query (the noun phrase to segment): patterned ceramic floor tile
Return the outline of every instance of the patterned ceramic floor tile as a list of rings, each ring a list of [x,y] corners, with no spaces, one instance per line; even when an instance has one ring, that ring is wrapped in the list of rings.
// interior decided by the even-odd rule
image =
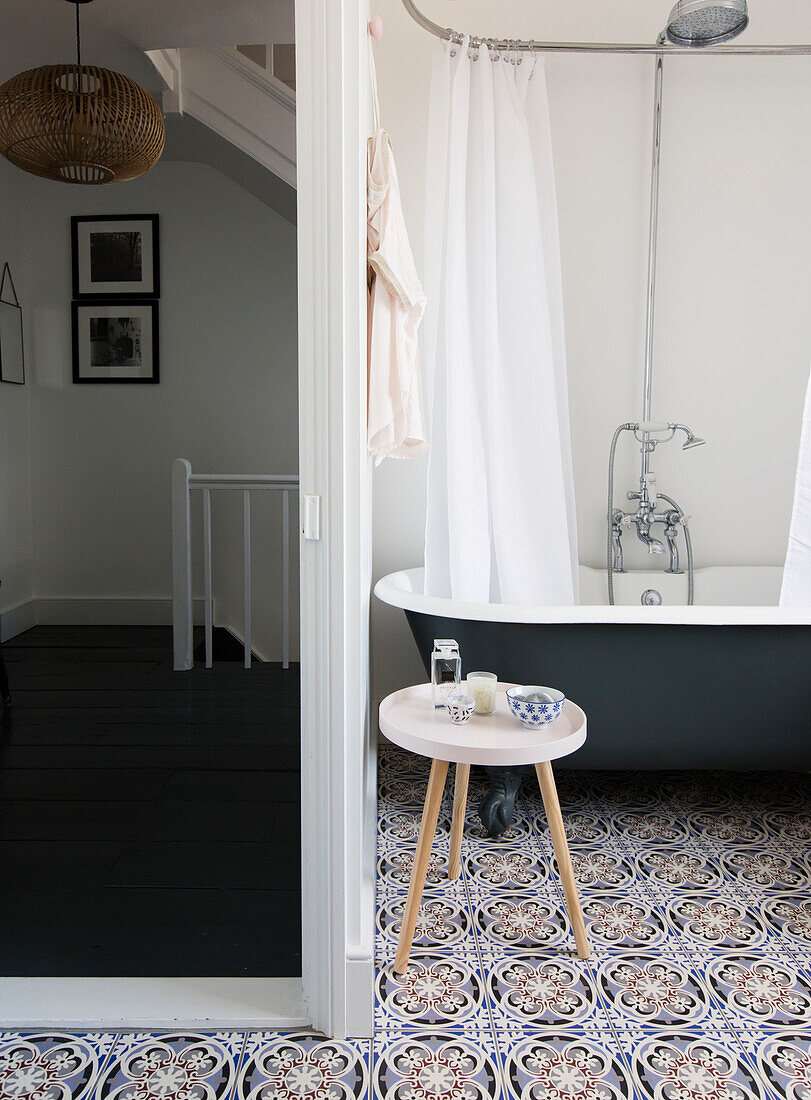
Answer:
[[[594,801],[593,792],[594,772],[557,767],[553,765],[556,785],[561,806],[567,811],[578,808],[589,808]],[[540,808],[541,800],[536,780],[532,779],[530,787],[525,784],[525,790],[530,789],[531,798]]]
[[[610,845],[618,839],[612,828],[611,815],[605,813],[582,809],[574,809],[566,812],[564,818],[565,829],[568,843],[571,848],[587,846],[601,846]],[[541,809],[535,816],[533,823],[534,834],[551,844],[546,813]]]
[[[531,1035],[521,1032],[499,1034],[498,1041],[507,1095],[513,1100],[633,1100],[634,1094],[631,1076],[624,1063],[616,1037],[610,1031],[585,1034],[576,1030],[542,1035]]]
[[[488,1033],[466,1032],[460,1028],[451,1031],[439,1029],[416,1031],[407,1034],[383,1033],[376,1035],[373,1045],[373,1094],[376,1100],[497,1100],[504,1094],[495,1041]]]
[[[384,1030],[442,1029],[459,1026],[469,1029],[489,1030],[490,1022],[486,1002],[483,977],[476,957],[435,953],[412,952],[406,971],[401,975],[395,974],[389,962],[378,966],[376,982],[375,1027]]]
[[[527,952],[508,955],[482,955],[489,1005],[496,1031],[523,1029],[530,1031],[593,1030],[610,1030],[610,1025],[589,964],[576,958],[573,952],[560,951],[543,953]]]
[[[476,894],[523,890],[538,890],[548,883],[551,871],[547,860],[535,847],[503,846],[468,849],[464,859],[465,873],[470,891]]]
[[[732,952],[726,955],[719,954],[707,960],[703,968],[703,977],[715,1000],[735,1028],[811,1028],[811,975],[805,972],[800,964],[787,957],[765,956],[761,953]]]
[[[705,1024],[708,1017],[716,1017],[716,1026],[726,1026],[726,1020],[714,1004],[708,990],[686,956],[659,952],[617,953],[595,964],[597,983],[611,1019],[618,1029],[639,1026],[679,1028]]]
[[[424,895],[417,921],[412,949],[426,952],[445,953],[449,956],[476,954],[476,941],[466,897],[439,893],[435,895]],[[376,954],[379,961],[390,961],[394,958],[402,925],[402,918],[407,895],[403,892],[395,893],[384,891],[378,894],[376,921]]]
[[[760,772],[758,773],[730,773],[728,783],[732,801],[741,804],[760,809],[767,807],[771,809],[806,810],[811,802],[811,777],[804,773],[772,772]]]
[[[724,870],[718,861],[702,849],[684,846],[674,847],[658,847],[649,845],[632,847],[633,861],[637,875],[658,897],[668,899],[676,892],[716,890],[724,884]]]
[[[679,893],[666,906],[667,917],[685,940],[698,946],[726,951],[732,949],[750,949],[764,945],[770,938],[769,930],[764,920],[755,908],[733,894],[707,891],[702,893]]]
[[[762,819],[762,813],[755,816],[745,808],[735,807],[724,810],[697,810],[685,815],[685,823],[693,837],[700,843],[711,850],[722,849],[729,845],[763,844],[768,842],[769,832]]]
[[[612,953],[618,950],[643,949],[668,945],[674,947],[680,938],[668,922],[662,906],[656,905],[646,892],[637,890],[631,891],[581,892],[580,897],[582,909],[591,946],[596,953]]]
[[[417,808],[421,809],[424,804],[426,793],[427,778],[412,773],[383,777],[379,785],[378,792],[379,806],[385,811],[407,808]]]
[[[636,878],[634,867],[626,853],[596,846],[594,847],[583,847],[571,850],[571,859],[575,878],[579,889],[592,891],[605,890],[619,891],[633,888]],[[557,876],[557,867],[555,863],[555,873]]]
[[[635,1095],[641,1100],[755,1100],[766,1100],[769,1096],[762,1080],[741,1046],[735,1033],[703,1028],[699,1030],[674,1031],[662,1030],[618,1032],[620,1042],[627,1055],[635,1080]]]
[[[531,845],[538,840],[532,816],[521,810],[516,812],[512,823],[504,833],[495,838],[489,836],[479,817],[477,807],[469,803],[464,827],[463,852],[469,852],[473,850],[497,850],[509,847]]]
[[[763,822],[770,836],[782,843],[790,845],[794,850],[799,849],[807,853],[809,844],[811,840],[811,813],[807,809],[794,811],[774,811],[766,812],[763,816]]]
[[[569,950],[571,931],[562,898],[556,889],[547,889],[513,893],[498,891],[491,894],[471,895],[471,908],[476,934],[481,951],[491,956],[497,953],[509,954],[518,951],[533,950],[539,952]]]
[[[781,1100],[804,1100],[811,1095],[811,1029],[794,1029],[787,1031],[777,1031],[741,1033],[740,1040],[749,1055],[752,1066],[767,1084],[769,1097]]]
[[[707,771],[697,772],[677,772],[658,772],[659,789],[663,798],[678,810],[691,809],[721,809],[728,808],[732,801],[732,796],[725,773]]]
[[[792,951],[796,950],[804,953],[811,952],[811,899],[806,892],[777,894],[763,900],[759,908],[762,915],[769,927],[779,933]]]
[[[611,811],[624,810],[641,810],[646,811],[664,808],[666,800],[663,796],[655,774],[624,771],[594,773],[591,786],[591,799],[596,804],[600,804]]]
[[[749,896],[755,896],[765,893],[777,893],[786,891],[803,890],[807,895],[811,889],[811,876],[808,868],[802,860],[798,860],[787,850],[748,845],[744,846],[727,847],[720,855],[720,861],[728,878],[736,882],[739,888]]]
[[[613,825],[618,834],[633,843],[637,842],[659,846],[666,845],[684,845],[690,838],[690,831],[684,820],[674,816],[671,809],[646,811],[634,810],[623,811],[613,815]]]
[[[213,1100],[226,1100],[231,1095],[236,1077],[236,1067],[245,1042],[245,1033],[226,1032],[168,1031],[163,1033],[134,1032],[122,1035],[97,1086],[96,1100],[184,1100],[198,1096]]]
[[[332,1040],[312,1033],[287,1033],[257,1032],[248,1034],[244,1055],[238,1077],[234,1100],[365,1100],[369,1093],[370,1041],[357,1040],[351,1041]],[[208,1100],[208,1093],[190,1093],[182,1100]]]
[[[414,859],[414,848],[407,846],[385,848],[379,853],[377,869],[378,881],[385,891],[408,891]],[[462,875],[455,880],[448,880],[448,848],[438,845],[432,848],[429,859],[424,888],[425,893],[440,892],[444,895],[463,897],[466,890]]]
[[[378,852],[398,847],[413,851],[418,839],[421,821],[422,809],[400,809],[380,813],[378,817]],[[433,848],[446,850],[450,842],[450,822],[440,817],[433,840]]]
[[[379,746],[378,763],[378,774],[381,780],[387,777],[396,777],[405,773],[423,774],[427,775],[430,768],[430,763],[426,758],[399,748],[388,742],[384,742]]]
[[[470,965],[471,978],[457,974],[458,997],[426,971],[416,977],[423,994],[397,992],[389,978],[379,980],[377,1024],[414,1033],[422,1017],[448,1034],[486,1036],[489,1027],[476,991],[478,981],[498,1041],[508,1095],[530,1100],[581,1096],[593,1100],[654,1097],[658,1100],[760,1100],[791,1095],[791,1100],[811,1100],[811,1091],[802,1093],[803,1044],[787,1045],[786,1035],[811,1033],[811,815],[801,797],[811,786],[805,777],[711,773],[589,773],[555,769],[566,827],[593,955],[587,964],[577,960],[542,802],[531,775],[518,795],[515,827],[498,841],[484,836],[472,798],[468,803],[463,854],[465,890],[443,878],[444,831],[430,873],[429,897],[446,900],[456,916],[437,910],[431,917],[435,928],[451,925],[432,942],[432,964]],[[392,898],[408,886],[401,864],[413,849],[419,808],[403,807],[408,792],[391,787],[396,775],[385,776],[395,801],[384,806],[389,839],[382,841],[381,924],[393,928]],[[378,948],[382,976],[393,954],[393,935],[379,929]],[[769,1075],[757,1062],[758,1045],[783,1035],[784,1052],[772,1043]],[[479,969],[475,970],[471,939],[461,914],[466,913],[478,948]],[[437,947],[442,934],[458,938],[454,948]],[[740,1043],[750,1032],[754,1037],[745,1052]],[[450,794],[447,789],[442,813],[448,817]],[[417,940],[417,960],[427,940]],[[443,996],[452,1010],[439,1011]]]
[[[88,1033],[76,1035],[54,1030],[24,1032],[0,1031],[0,1100],[81,1100],[93,1094],[99,1075],[118,1039],[118,1035],[106,1033]]]

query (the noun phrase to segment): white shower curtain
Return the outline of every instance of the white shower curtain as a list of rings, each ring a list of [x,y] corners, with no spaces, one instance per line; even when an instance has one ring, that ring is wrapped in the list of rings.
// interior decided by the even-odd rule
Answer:
[[[780,606],[811,606],[811,379],[810,375],[806,396],[795,482],[795,490],[789,537],[782,581],[780,601]]]
[[[556,605],[577,603],[577,550],[566,375],[559,236],[544,60],[475,48],[442,45],[434,66],[429,117],[425,273],[428,304],[424,328],[430,433],[425,562],[427,593],[466,601]]]

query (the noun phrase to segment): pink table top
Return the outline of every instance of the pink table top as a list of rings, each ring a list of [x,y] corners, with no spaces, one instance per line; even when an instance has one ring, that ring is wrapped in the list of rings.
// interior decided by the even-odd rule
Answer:
[[[431,684],[422,684],[402,689],[384,698],[379,709],[380,729],[387,738],[401,747],[431,759],[491,766],[515,766],[554,760],[576,751],[586,740],[586,715],[579,706],[567,699],[560,715],[555,721],[537,729],[527,729],[510,713],[505,692],[512,684],[500,682],[497,686],[495,714],[488,716],[472,715],[468,723],[457,726],[451,722],[444,707],[434,708],[431,698]]]

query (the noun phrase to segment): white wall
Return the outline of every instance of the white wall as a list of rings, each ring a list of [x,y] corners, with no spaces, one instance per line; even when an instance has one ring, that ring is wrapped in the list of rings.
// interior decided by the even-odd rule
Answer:
[[[198,472],[297,472],[297,378],[295,228],[214,170],[202,165],[165,162],[137,181],[108,188],[71,188],[27,177],[19,216],[25,227],[24,285],[29,356],[28,373],[32,411],[31,462],[35,595],[39,597],[168,597],[170,593],[170,465],[175,457],[187,457]],[[74,385],[71,380],[70,297],[70,214],[159,213],[161,221],[160,385]],[[254,634],[258,649],[275,660],[281,655],[280,501],[265,494],[254,505]],[[221,617],[241,623],[241,518],[234,508],[215,496],[215,592]]]
[[[31,387],[0,383],[0,581],[0,609],[9,610],[30,600],[32,593],[30,424]],[[22,188],[17,173],[3,160],[0,164],[0,270],[8,261],[20,301],[25,302],[27,286],[22,264],[24,233],[24,223],[20,216]],[[3,298],[14,300],[7,282]]]
[[[661,210],[653,416],[687,422],[709,445],[683,454],[678,444],[659,450],[655,464],[661,490],[675,497],[690,515],[698,564],[782,564],[785,552],[802,407],[811,354],[811,210],[806,198],[811,169],[811,59],[682,57],[665,62]],[[653,58],[558,54],[546,59],[561,230],[571,410],[581,561],[598,566],[603,560],[607,447],[616,424],[640,417],[652,110]],[[386,34],[376,53],[383,124],[392,136],[413,244],[421,267],[427,106],[431,64],[439,43],[409,19],[399,0],[378,0]],[[600,0],[505,0],[495,8],[486,0],[419,0],[425,12],[440,24],[482,34],[555,40],[655,41],[671,5],[624,0],[609,7]],[[422,561],[425,459],[404,463],[385,462],[376,473],[375,574]],[[379,605],[375,608],[376,696],[422,674],[402,616]],[[747,37],[750,42],[811,41],[811,11],[799,0],[756,0]],[[627,442],[617,464],[618,496],[636,485],[638,454]],[[646,561],[628,541],[628,561],[633,567]]]

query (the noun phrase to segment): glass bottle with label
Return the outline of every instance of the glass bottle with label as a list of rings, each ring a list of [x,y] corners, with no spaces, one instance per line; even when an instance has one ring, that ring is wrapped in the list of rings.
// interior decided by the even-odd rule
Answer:
[[[458,686],[461,682],[461,660],[458,643],[452,639],[435,639],[431,660],[431,678],[433,703],[435,707],[444,707],[447,696],[458,690]]]

